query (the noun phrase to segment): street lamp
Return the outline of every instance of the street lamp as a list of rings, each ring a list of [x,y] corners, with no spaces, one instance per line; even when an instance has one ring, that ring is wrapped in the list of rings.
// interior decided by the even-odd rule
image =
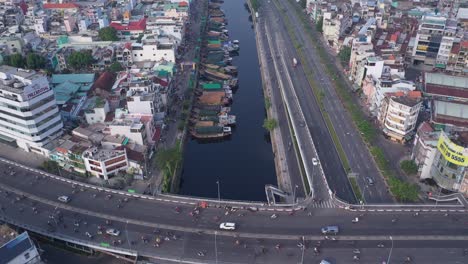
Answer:
[[[129,221],[127,219],[126,222],[125,228],[127,241],[129,248],[131,248],[131,247],[128,235],[128,231],[127,226]]]
[[[305,244],[305,239],[303,235],[302,238],[302,253],[301,260],[301,264],[303,264],[304,260]]]
[[[389,237],[391,241],[391,247],[387,261],[387,264],[390,264],[390,260],[393,248],[393,240],[392,236]]]

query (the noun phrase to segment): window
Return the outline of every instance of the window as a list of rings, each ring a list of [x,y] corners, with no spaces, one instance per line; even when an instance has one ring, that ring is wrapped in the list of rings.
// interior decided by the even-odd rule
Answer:
[[[27,260],[28,259],[30,258],[30,254],[29,253],[25,253],[24,256]]]

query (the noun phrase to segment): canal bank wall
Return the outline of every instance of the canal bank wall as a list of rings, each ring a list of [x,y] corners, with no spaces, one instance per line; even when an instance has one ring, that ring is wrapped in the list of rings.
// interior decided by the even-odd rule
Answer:
[[[263,49],[263,44],[261,39],[259,36],[260,32],[256,15],[252,5],[252,0],[246,0],[250,10],[254,27],[258,58],[260,63],[260,70],[263,87],[263,92],[265,100],[269,99],[270,103],[268,108],[265,101],[265,105],[267,117],[278,120],[278,105],[276,105],[273,97],[274,95],[271,90],[272,85],[269,71],[264,69],[263,65],[269,62]],[[283,136],[279,128],[276,128],[270,131],[271,144],[274,156],[274,160],[278,187],[282,190],[286,192],[292,193],[293,191],[288,165],[286,161],[285,145],[283,140]]]

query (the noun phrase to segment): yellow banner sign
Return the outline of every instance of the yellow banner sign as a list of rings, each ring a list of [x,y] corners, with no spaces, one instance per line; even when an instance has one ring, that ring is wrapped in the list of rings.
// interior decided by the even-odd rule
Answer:
[[[441,133],[437,146],[438,149],[445,158],[445,159],[454,164],[461,166],[468,166],[468,155],[466,155],[465,148],[461,146],[459,146],[452,142],[445,134],[446,133],[441,132]]]

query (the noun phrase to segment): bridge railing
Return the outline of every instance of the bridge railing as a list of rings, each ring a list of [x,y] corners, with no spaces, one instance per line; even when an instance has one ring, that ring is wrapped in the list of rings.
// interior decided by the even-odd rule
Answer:
[[[97,242],[91,240],[87,240],[79,239],[69,236],[53,232],[51,232],[39,227],[22,223],[6,217],[0,214],[0,220],[4,222],[24,229],[44,236],[49,237],[71,243],[103,251],[106,251],[121,254],[132,256],[138,256],[138,252],[135,250],[131,250],[117,247],[113,246],[104,246]]]

